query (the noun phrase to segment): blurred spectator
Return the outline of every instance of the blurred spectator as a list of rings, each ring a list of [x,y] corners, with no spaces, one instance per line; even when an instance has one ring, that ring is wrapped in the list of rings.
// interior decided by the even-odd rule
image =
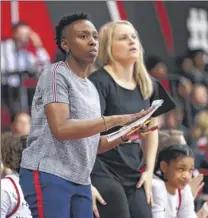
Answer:
[[[194,118],[196,114],[202,110],[207,109],[208,109],[208,93],[207,88],[203,85],[194,85],[191,94],[190,102],[191,104],[190,108],[191,112],[188,111],[187,112],[187,108],[184,109],[184,118],[183,123],[186,127],[190,128],[193,126],[194,122]],[[189,114],[191,113],[191,117]]]
[[[197,108],[203,108],[207,106],[208,106],[208,97],[207,88],[205,86],[201,85],[198,85],[194,86],[192,94],[192,104]]]
[[[192,92],[193,86],[190,80],[185,77],[181,76],[182,77],[179,77],[177,81],[176,80],[174,84],[175,86],[175,90],[176,88],[174,95],[175,98],[183,109],[187,109],[185,108],[188,107],[190,108],[190,100]]]
[[[1,181],[1,218],[12,217],[19,217],[32,218],[28,205],[24,198],[19,182],[19,172],[22,155],[23,150],[26,148],[26,141],[27,137],[25,136],[18,137],[14,136],[10,133],[3,133],[1,139],[1,146],[2,162],[5,168],[4,170],[5,174]]]
[[[163,60],[161,59],[157,56],[151,56],[147,58],[146,62],[146,66],[148,71],[151,75],[152,76],[158,79],[159,80],[166,78],[168,71],[167,67]]]
[[[183,96],[183,100],[185,98],[189,98],[192,91],[192,84],[190,80],[185,78],[186,77],[181,77],[178,82],[177,87],[178,93],[182,98]]]
[[[181,56],[176,59],[176,65],[178,69],[176,70],[178,70],[177,73],[179,73],[179,74],[184,76],[188,75],[192,70],[193,72],[194,66],[192,59],[189,57],[187,56],[189,55],[183,55],[185,56]]]
[[[186,140],[185,140],[183,132],[177,129],[171,129],[169,130],[160,130],[159,133],[159,141],[158,146],[159,144],[159,150],[160,150],[164,147],[166,147],[170,145],[177,144],[186,144]]]
[[[44,66],[50,63],[50,58],[47,52],[43,46],[42,42],[38,34],[34,32],[30,26],[23,22],[19,22],[14,24],[12,28],[13,33],[12,38],[1,42],[1,71],[4,76],[7,73],[13,73],[27,71],[38,71],[38,72],[42,70]],[[20,78],[16,75],[12,75],[8,77],[3,77],[2,83],[7,85],[7,82],[10,86],[17,87],[20,83]],[[28,48],[30,41],[35,49],[35,54],[28,50]]]
[[[29,114],[25,113],[19,113],[15,115],[12,123],[12,130],[13,134],[18,135],[28,135],[30,133],[31,123],[31,118]]]
[[[205,133],[207,137],[208,135],[207,136],[208,131],[207,133],[208,127],[208,110],[203,110],[201,111],[196,115],[195,120],[195,124],[197,125],[199,125],[206,130],[203,132]]]
[[[194,146],[197,159],[196,157],[196,162],[198,167],[202,167],[202,161],[207,167],[208,165],[208,110],[201,110],[195,117],[194,124],[191,130],[192,140],[192,146],[193,148]]]
[[[206,66],[205,59],[205,54],[204,50],[200,49],[196,49],[194,50],[189,50],[189,55],[192,60],[196,71],[203,73],[205,72],[205,64]]]
[[[34,89],[23,85],[26,77],[31,75],[37,77],[46,65],[50,64],[50,58],[47,51],[44,47],[40,38],[37,33],[34,32],[30,26],[23,22],[19,22],[14,24],[12,28],[12,36],[11,38],[1,42],[1,68],[2,100],[4,104],[8,107],[11,114],[12,115],[20,110],[24,111],[28,111],[30,102],[30,96],[34,94]],[[31,44],[33,48],[31,50]]]
[[[192,118],[191,101],[191,97],[193,86],[190,80],[185,77],[181,76],[180,76],[178,80],[174,82],[175,90],[174,96],[177,101],[179,104],[183,109],[186,113],[186,115],[185,115],[188,119],[187,127],[191,127],[192,123]]]
[[[208,87],[208,75],[205,71],[205,64],[206,66],[205,59],[205,52],[201,49],[197,49],[193,50],[189,50],[188,54],[192,61],[194,65],[194,67],[192,71],[187,75],[189,75],[189,79],[195,84],[202,84]]]
[[[175,129],[182,131],[184,136],[186,140],[189,144],[192,142],[190,137],[190,133],[189,128],[185,127],[187,126],[182,125],[182,121],[183,121],[185,115],[184,113],[184,109],[179,105],[178,104],[177,108],[163,115],[162,121],[160,125],[160,129],[162,130],[166,130],[170,132],[170,131],[177,130]]]
[[[180,129],[182,120],[183,118],[183,110],[182,108],[178,106],[177,108],[169,112],[164,115],[164,125],[160,128],[169,130],[174,129]]]
[[[186,55],[180,57],[176,59],[177,70],[177,74],[178,74],[187,78],[194,84],[204,84],[202,85],[208,86],[208,74],[206,73],[205,52],[201,49],[196,49],[194,50],[189,50]]]
[[[179,61],[178,63],[179,69],[183,71],[184,73],[188,73],[192,71],[194,69],[194,65],[192,61],[192,59],[187,56],[182,56]]]
[[[149,56],[146,61],[146,66],[147,70],[151,76],[159,80],[163,86],[167,91],[170,91],[170,86],[169,82],[167,78],[168,74],[168,70],[167,66],[163,60],[157,56]]]

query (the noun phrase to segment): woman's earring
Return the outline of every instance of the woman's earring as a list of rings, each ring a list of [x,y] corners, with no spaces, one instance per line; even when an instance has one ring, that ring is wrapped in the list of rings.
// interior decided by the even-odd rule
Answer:
[[[66,57],[68,57],[70,55],[71,51],[72,50],[68,49],[66,51]]]

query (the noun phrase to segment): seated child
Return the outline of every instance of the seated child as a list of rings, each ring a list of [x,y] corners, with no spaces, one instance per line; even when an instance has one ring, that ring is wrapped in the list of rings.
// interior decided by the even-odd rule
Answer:
[[[155,175],[153,179],[152,188],[152,192],[154,203],[152,210],[153,218],[197,218],[195,217],[206,218],[207,214],[206,213],[206,203],[200,211],[196,214],[194,207],[194,200],[189,183],[192,177],[194,166],[194,155],[191,149],[186,145],[178,144],[163,147],[159,153],[158,158],[155,169]]]
[[[27,203],[24,198],[21,188],[19,184],[19,173],[20,163],[23,151],[26,146],[26,136],[14,136],[10,133],[5,133],[1,135],[1,140],[2,170],[4,167],[4,176],[1,180],[1,218],[9,217],[12,218],[22,217],[27,218],[32,218],[30,210]]]

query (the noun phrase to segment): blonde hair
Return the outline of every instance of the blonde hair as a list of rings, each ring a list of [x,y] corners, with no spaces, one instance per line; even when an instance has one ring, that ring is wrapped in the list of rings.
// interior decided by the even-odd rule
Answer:
[[[208,128],[208,110],[203,110],[201,111],[196,115],[194,119],[195,121],[195,125],[199,126],[203,128]]]
[[[103,65],[107,65],[111,63],[113,60],[112,51],[111,51],[113,35],[116,27],[120,24],[125,24],[130,26],[136,31],[132,24],[127,21],[122,20],[118,21],[110,22],[101,27],[99,34],[99,54],[98,56]],[[143,98],[146,99],[150,98],[153,92],[153,83],[146,69],[144,62],[143,54],[144,52],[142,46],[140,42],[139,56],[137,61],[135,62],[134,67],[134,77],[137,84],[139,85]]]

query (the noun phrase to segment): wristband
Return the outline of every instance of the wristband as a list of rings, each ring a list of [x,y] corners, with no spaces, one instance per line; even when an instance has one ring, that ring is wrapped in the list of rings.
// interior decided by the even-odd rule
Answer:
[[[108,132],[108,130],[104,116],[101,116],[104,122],[106,132],[107,130]]]

